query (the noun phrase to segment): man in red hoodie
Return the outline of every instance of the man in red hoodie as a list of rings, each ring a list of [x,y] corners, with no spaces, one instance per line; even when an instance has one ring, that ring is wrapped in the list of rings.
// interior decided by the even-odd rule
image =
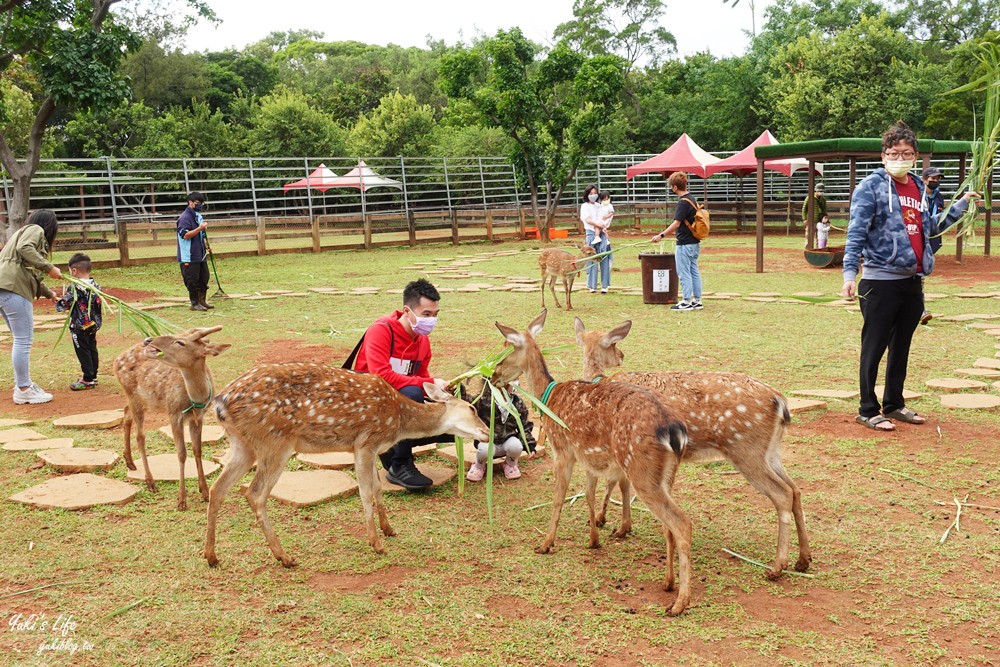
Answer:
[[[444,380],[430,377],[429,366],[432,355],[428,337],[435,325],[439,311],[440,294],[430,282],[421,278],[408,284],[403,292],[403,309],[377,319],[367,331],[356,357],[355,371],[377,373],[408,398],[421,403],[425,401],[423,382],[432,382],[444,389],[448,383]],[[410,490],[423,489],[432,486],[432,480],[424,475],[416,468],[412,451],[414,446],[450,440],[453,436],[443,435],[422,439],[400,441],[391,449],[380,456],[389,482]]]

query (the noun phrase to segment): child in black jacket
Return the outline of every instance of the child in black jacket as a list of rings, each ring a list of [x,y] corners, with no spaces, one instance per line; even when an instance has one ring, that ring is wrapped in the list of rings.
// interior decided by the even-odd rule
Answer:
[[[521,477],[518,461],[526,446],[529,453],[535,450],[536,442],[532,433],[533,427],[528,410],[522,399],[513,392],[509,386],[505,388],[519,416],[527,442],[522,443],[521,430],[514,415],[503,409],[499,402],[494,409],[494,457],[506,456],[503,468],[505,477],[512,480]],[[477,459],[468,472],[467,479],[473,482],[481,481],[485,476],[489,443],[476,442],[477,452]],[[491,411],[491,390],[488,386],[473,404],[480,418],[488,425],[490,421]]]
[[[70,311],[69,329],[76,354],[81,364],[82,377],[70,385],[70,389],[76,391],[91,389],[97,385],[97,379],[99,359],[96,335],[102,324],[102,302],[99,296],[93,291],[72,284],[64,290],[63,295],[55,305],[58,312]],[[91,276],[91,261],[88,255],[76,252],[69,260],[70,274],[75,278],[88,283],[98,289],[101,289]]]

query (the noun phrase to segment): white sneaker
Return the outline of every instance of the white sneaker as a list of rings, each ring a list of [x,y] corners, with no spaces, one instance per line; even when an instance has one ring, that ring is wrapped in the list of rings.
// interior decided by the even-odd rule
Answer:
[[[34,382],[27,389],[23,389],[16,387],[13,392],[13,402],[16,404],[42,404],[53,400],[52,394],[46,392]]]

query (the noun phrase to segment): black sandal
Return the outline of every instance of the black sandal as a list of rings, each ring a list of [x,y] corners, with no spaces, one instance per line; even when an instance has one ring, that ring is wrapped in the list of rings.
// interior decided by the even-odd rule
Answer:
[[[908,408],[904,407],[884,414],[884,416],[911,424],[920,425],[926,423],[926,419]]]
[[[892,425],[892,428],[880,428],[879,425],[885,423],[893,424],[886,416],[878,415],[868,418],[861,415],[856,416],[856,422],[866,426],[871,429],[883,432],[890,432],[895,430],[895,426]]]

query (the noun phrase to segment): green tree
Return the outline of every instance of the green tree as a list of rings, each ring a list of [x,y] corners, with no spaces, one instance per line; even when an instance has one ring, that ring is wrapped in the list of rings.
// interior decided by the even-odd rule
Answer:
[[[308,98],[299,91],[279,85],[271,94],[263,98],[251,122],[248,137],[248,149],[252,155],[271,157],[293,157],[342,155],[344,146],[344,131],[327,114],[311,105]]]
[[[663,0],[574,0],[573,11],[574,19],[559,25],[554,32],[554,37],[589,55],[617,54],[629,63],[626,72],[640,62],[648,59],[655,64],[663,54],[673,52],[676,48],[675,37],[658,23],[665,10]]]
[[[370,114],[360,117],[350,132],[348,143],[348,151],[353,155],[364,157],[418,156],[426,154],[431,141],[431,136],[435,126],[433,110],[427,105],[420,105],[412,95],[403,96],[398,91],[382,98],[378,107]]]
[[[563,191],[585,157],[599,145],[602,130],[618,107],[626,63],[616,56],[607,55],[587,57],[562,42],[541,58],[538,47],[525,38],[518,28],[501,30],[492,38],[485,39],[471,49],[459,50],[443,58],[441,65],[442,85],[448,97],[470,99],[487,123],[502,128],[514,142],[516,152],[512,155],[530,195],[533,214],[545,241]],[[545,192],[544,221],[539,214],[539,194]]]
[[[219,110],[229,118],[233,105],[238,97],[260,98],[270,93],[278,83],[278,67],[253,55],[233,50],[219,52],[212,52],[205,54],[210,85],[201,98],[205,100],[213,110]]]
[[[201,54],[186,54],[177,49],[169,50],[153,39],[144,42],[139,49],[128,55],[122,66],[122,72],[131,84],[133,98],[154,109],[162,111],[171,106],[190,104],[192,99],[205,99],[211,84],[205,59]]]
[[[3,36],[3,44],[0,48],[0,75],[5,75],[15,63],[25,71],[34,103],[33,116],[22,160],[15,154],[5,131],[0,131],[0,160],[13,181],[13,192],[8,213],[7,233],[18,229],[26,218],[30,200],[30,183],[38,167],[46,130],[57,110],[105,108],[111,107],[128,95],[128,86],[118,73],[124,52],[138,48],[139,34],[109,13],[117,0],[5,0],[0,5],[0,32]],[[7,118],[6,105],[0,99],[0,122]],[[198,11],[206,9],[199,4]]]
[[[920,39],[950,47],[985,37],[991,32],[1000,30],[1000,0],[939,0],[933,3],[923,2],[916,0],[905,0],[903,11],[911,18],[907,25],[913,35]]]

